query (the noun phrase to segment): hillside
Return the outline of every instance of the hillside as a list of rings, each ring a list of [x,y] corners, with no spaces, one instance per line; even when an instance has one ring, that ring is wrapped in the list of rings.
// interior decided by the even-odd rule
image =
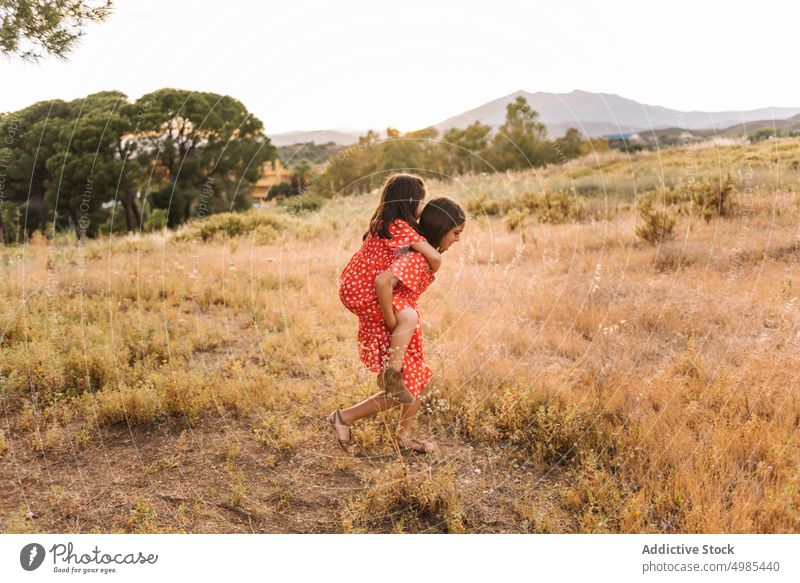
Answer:
[[[783,119],[800,113],[800,108],[771,107],[746,111],[723,111],[719,112],[681,111],[664,107],[644,104],[615,94],[595,93],[577,90],[564,94],[541,92],[532,93],[520,90],[438,123],[433,126],[441,132],[452,127],[465,127],[477,120],[492,126],[500,126],[505,119],[506,105],[519,96],[524,97],[531,108],[538,112],[541,120],[554,136],[561,136],[568,127],[579,127],[587,137],[595,137],[610,133],[624,133],[656,128],[676,126],[687,129],[724,128],[735,124],[766,119]]]
[[[753,121],[739,124],[726,128],[721,134],[727,137],[729,137],[751,134],[760,130],[774,130],[778,131],[787,130],[792,130],[796,131],[800,130],[800,115],[796,115],[786,119],[766,119]]]
[[[785,132],[800,132],[800,115],[796,115],[786,119],[769,119],[755,120],[718,129],[695,129],[688,132],[689,136],[701,138],[725,138],[738,139],[749,138],[760,132],[780,133]],[[640,133],[645,139],[657,139],[660,143],[681,144],[681,135],[686,135],[688,131],[683,128],[672,127],[660,129],[650,130]]]

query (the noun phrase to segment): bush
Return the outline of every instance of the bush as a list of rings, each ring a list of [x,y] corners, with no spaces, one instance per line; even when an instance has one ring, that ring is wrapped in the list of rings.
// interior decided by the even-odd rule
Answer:
[[[283,204],[290,213],[297,214],[301,214],[307,212],[312,212],[320,209],[325,204],[326,200],[320,196],[315,194],[306,193],[288,198]]]
[[[94,346],[86,349],[79,349],[73,348],[64,355],[63,362],[63,372],[65,384],[65,391],[67,395],[76,396],[86,392],[95,392],[104,387],[106,383],[114,377],[114,361],[111,352]]]
[[[279,232],[287,230],[294,220],[284,216],[280,216],[273,212],[255,212],[251,211],[244,213],[220,213],[199,219],[194,219],[180,228],[174,237],[176,241],[195,241],[199,239],[204,242],[219,241],[233,237],[253,234],[257,244],[268,242],[274,239]]]
[[[559,224],[583,220],[586,215],[584,204],[576,195],[563,192],[541,194],[527,193],[522,196],[521,206],[527,209],[540,223]]]
[[[168,219],[168,210],[166,209],[157,208],[151,210],[144,222],[144,231],[150,232],[151,231],[158,231],[163,229],[166,227]]]
[[[271,200],[275,199],[279,197],[289,197],[293,196],[297,194],[297,190],[290,184],[286,183],[279,183],[269,188],[267,195],[265,197],[266,200]]]
[[[673,232],[676,220],[674,216],[665,210],[653,210],[653,196],[649,195],[641,198],[639,202],[639,211],[643,224],[636,227],[636,235],[648,242],[655,245],[674,237]]]
[[[506,214],[508,207],[508,203],[507,199],[489,199],[485,194],[481,194],[477,197],[470,200],[467,204],[467,211],[474,216],[494,216]]]
[[[496,199],[489,199],[483,194],[467,203],[467,209],[472,215],[507,216],[506,224],[511,231],[524,225],[524,219],[530,216],[540,223],[557,224],[582,220],[586,218],[586,209],[581,199],[573,193],[559,191],[545,194],[525,193],[516,198],[512,197]]]
[[[733,184],[729,175],[722,183],[715,181],[704,181],[695,183],[691,189],[692,206],[707,223],[713,218],[721,217],[730,215],[732,210],[732,200]]]
[[[360,533],[382,531],[417,533],[423,532],[466,533],[470,527],[470,523],[464,511],[463,500],[452,469],[447,467],[429,472],[411,473],[403,463],[388,466],[382,479],[362,490],[355,498],[348,501],[343,512],[343,530],[347,533]]]
[[[521,230],[525,229],[526,219],[530,214],[527,208],[518,209],[514,208],[509,211],[506,217],[506,225],[509,231],[514,231],[519,228]]]

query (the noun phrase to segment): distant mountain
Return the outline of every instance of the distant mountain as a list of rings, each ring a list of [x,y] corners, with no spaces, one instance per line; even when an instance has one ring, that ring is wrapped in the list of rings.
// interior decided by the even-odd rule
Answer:
[[[538,112],[541,120],[553,136],[562,136],[568,127],[576,127],[589,137],[612,133],[624,133],[661,128],[678,127],[687,129],[724,128],[737,124],[768,119],[785,119],[800,113],[800,108],[773,107],[744,111],[703,112],[697,111],[686,112],[653,105],[647,105],[615,94],[597,93],[577,90],[564,94],[519,91],[492,101],[444,121],[433,126],[441,132],[454,127],[463,128],[477,120],[497,128],[505,121],[506,105],[522,95],[533,110]]]
[[[641,138],[647,141],[657,141],[663,144],[677,144],[688,138],[692,141],[696,138],[727,138],[736,139],[746,137],[750,137],[759,132],[769,132],[774,135],[800,135],[800,114],[784,119],[771,119],[753,120],[723,128],[715,128],[711,129],[705,128],[688,130],[684,128],[673,127],[642,131],[638,132]]]
[[[553,137],[563,136],[568,128],[576,127],[587,137],[596,137],[608,134],[633,133],[664,129],[704,130],[700,133],[712,135],[730,128],[730,135],[743,133],[742,124],[758,123],[760,128],[774,120],[778,122],[800,114],[800,108],[772,107],[743,111],[723,111],[719,112],[683,111],[645,104],[613,94],[575,90],[569,93],[555,93],[518,91],[448,119],[434,126],[441,134],[449,128],[464,128],[477,120],[496,129],[505,122],[506,106],[521,95],[537,113]],[[354,143],[368,130],[342,129],[311,131],[299,131],[270,135],[271,142],[278,147],[309,142],[321,144],[331,141],[342,146]],[[385,138],[385,129],[378,133]]]
[[[791,130],[800,131],[800,115],[796,115],[786,119],[769,119],[749,121],[745,124],[739,124],[726,128],[721,134],[727,137],[741,136],[745,134],[760,130],[774,130],[779,133],[782,131]]]

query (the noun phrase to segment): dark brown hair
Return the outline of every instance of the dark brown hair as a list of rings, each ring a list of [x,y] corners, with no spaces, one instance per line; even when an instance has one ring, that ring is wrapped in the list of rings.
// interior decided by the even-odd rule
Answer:
[[[466,220],[466,213],[458,203],[447,197],[438,197],[429,201],[424,207],[419,221],[421,233],[432,247],[438,248],[443,238],[451,229],[463,225]]]
[[[381,200],[371,219],[368,231],[364,233],[362,240],[366,239],[370,234],[385,239],[392,239],[388,228],[395,219],[401,219],[405,221],[417,232],[421,234],[415,215],[417,207],[421,204],[427,194],[424,183],[420,177],[412,174],[402,173],[396,173],[387,177],[381,188]]]

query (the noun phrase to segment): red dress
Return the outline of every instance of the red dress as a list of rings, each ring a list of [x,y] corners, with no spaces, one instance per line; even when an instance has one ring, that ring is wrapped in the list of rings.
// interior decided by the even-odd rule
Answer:
[[[426,363],[423,350],[422,321],[417,306],[418,298],[435,279],[434,275],[426,258],[418,252],[412,252],[401,255],[390,267],[391,272],[400,280],[394,288],[392,306],[395,313],[407,307],[414,309],[417,313],[418,322],[408,346],[403,363],[403,382],[414,397],[418,397],[433,375],[433,371]],[[388,355],[388,344],[387,344],[386,349]]]
[[[391,333],[385,323],[378,303],[374,285],[376,276],[390,267],[399,254],[399,249],[417,242],[424,242],[425,238],[420,235],[406,222],[397,218],[388,228],[393,239],[383,239],[370,234],[363,242],[359,251],[354,254],[340,275],[338,283],[339,297],[344,306],[358,317],[357,341],[359,358],[366,368],[373,372],[377,373],[384,369],[388,357]],[[410,369],[406,369],[404,363],[404,380],[411,380]],[[406,360],[409,356],[410,349],[406,354]]]

